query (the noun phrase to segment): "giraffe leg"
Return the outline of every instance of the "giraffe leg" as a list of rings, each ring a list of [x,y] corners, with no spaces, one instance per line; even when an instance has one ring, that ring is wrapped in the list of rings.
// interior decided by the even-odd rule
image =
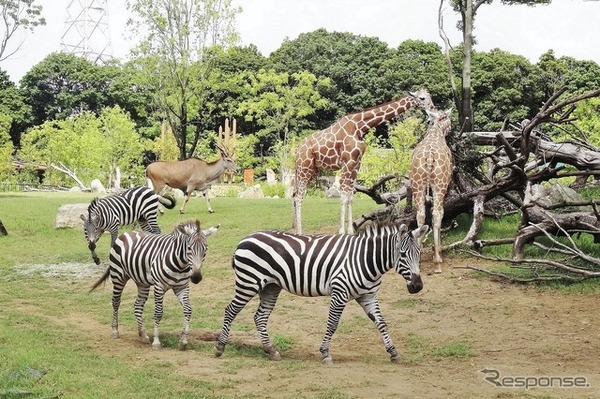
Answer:
[[[303,200],[306,194],[307,186],[304,180],[296,180],[296,187],[295,191],[293,195],[293,210],[294,212],[293,227],[296,234],[302,234],[302,224],[301,220],[302,210],[302,206]]]
[[[445,193],[434,193],[432,212],[433,238],[434,240],[434,256],[433,260],[436,266],[434,273],[442,273],[441,266],[443,261],[441,255],[441,226],[444,212],[443,205],[443,201]]]
[[[349,234],[354,234],[354,231],[352,222],[352,204],[354,188],[354,183],[356,179],[356,173],[354,168],[358,168],[357,163],[347,163],[342,170],[340,182],[341,201],[340,222],[340,226],[339,233],[342,234],[346,233]]]
[[[340,223],[339,234],[343,234],[347,232],[348,234],[352,234],[352,232],[346,230],[346,218],[348,210],[349,203],[349,199],[347,194],[342,192],[341,196],[340,219]],[[352,227],[349,228],[352,229]]]
[[[422,227],[425,223],[426,217],[426,211],[425,196],[424,189],[418,188],[413,187],[414,191],[413,192],[413,204],[416,208],[416,219],[418,228]],[[422,249],[424,237],[426,235],[422,234],[418,239],[419,245]]]

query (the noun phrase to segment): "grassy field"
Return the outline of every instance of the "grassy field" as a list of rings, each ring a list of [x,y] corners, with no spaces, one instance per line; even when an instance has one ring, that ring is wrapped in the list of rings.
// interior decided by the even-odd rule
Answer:
[[[0,193],[0,218],[10,234],[0,238],[0,398],[258,398],[271,397],[300,398],[421,397],[475,397],[481,389],[495,389],[484,382],[472,390],[462,382],[471,378],[480,383],[479,369],[502,362],[502,353],[525,364],[532,358],[532,352],[487,347],[489,331],[498,331],[498,342],[511,342],[513,336],[535,334],[527,328],[554,296],[498,286],[473,275],[447,273],[441,278],[427,278],[424,293],[408,297],[402,281],[393,275],[382,291],[382,307],[394,335],[402,333],[401,348],[405,355],[401,369],[392,368],[371,322],[356,305],[347,309],[333,343],[332,352],[342,363],[326,369],[319,363],[318,347],[325,325],[328,299],[282,296],[270,323],[271,336],[285,359],[280,362],[269,362],[259,346],[252,318],[254,305],[240,314],[233,325],[234,338],[221,359],[213,358],[214,334],[220,330],[224,308],[234,294],[230,258],[240,238],[259,229],[291,230],[292,201],[283,199],[242,200],[235,198],[217,198],[211,202],[216,213],[208,215],[204,199],[192,198],[185,216],[172,209],[158,219],[163,232],[171,230],[178,221],[199,218],[204,228],[221,223],[220,230],[208,238],[209,247],[201,284],[192,287],[193,312],[189,350],[182,352],[175,350],[181,325],[181,309],[171,292],[165,298],[165,315],[160,329],[164,350],[157,352],[138,342],[132,308],[136,290],[132,282],[126,287],[120,312],[121,339],[110,339],[111,283],[89,294],[89,289],[107,265],[94,266],[81,229],[53,229],[58,206],[69,203],[89,203],[94,195],[82,193]],[[339,200],[308,197],[304,205],[303,225],[308,233],[335,233],[339,222]],[[551,342],[543,359],[535,357],[541,368],[562,364],[573,342]],[[370,199],[355,198],[354,218],[377,207]],[[509,338],[503,341],[500,334],[518,315],[528,321],[518,324],[524,332],[506,331]],[[110,238],[107,233],[98,244],[98,256],[107,260]],[[150,299],[145,312],[146,327],[151,331],[153,304]],[[485,313],[503,303],[503,313],[491,319]],[[504,391],[503,398],[538,397]],[[534,310],[522,313],[519,303],[535,303]],[[461,236],[468,228],[468,219],[451,235]],[[462,255],[447,254],[450,263],[457,264]],[[412,389],[417,386],[425,391],[425,396],[415,396]],[[553,325],[543,325],[535,331],[552,331]],[[558,297],[555,306],[572,306]],[[498,221],[497,228],[504,231],[510,228]],[[540,322],[555,323],[544,314]],[[488,391],[485,397],[492,397],[501,391]],[[585,327],[597,331],[594,321]],[[395,370],[400,370],[402,378],[395,378]],[[577,363],[569,372],[579,372]],[[464,315],[465,303],[471,313]],[[542,338],[533,341],[546,345]],[[577,327],[575,320],[567,325]],[[587,301],[581,308],[588,309]]]
[[[69,318],[71,311],[85,312],[100,323],[110,324],[110,290],[86,294],[97,277],[81,279],[78,275],[62,274],[49,278],[38,265],[63,265],[65,270],[77,267],[94,269],[96,275],[105,268],[93,264],[82,231],[75,229],[57,229],[53,228],[58,207],[68,203],[89,203],[94,195],[83,193],[35,193],[0,193],[0,218],[10,234],[0,239],[0,398],[24,397],[124,397],[122,392],[133,392],[130,397],[220,397],[210,394],[214,387],[180,376],[164,377],[164,369],[147,367],[110,356],[90,355],[88,343],[80,342]],[[170,231],[179,221],[198,218],[204,228],[220,223],[220,230],[208,239],[209,248],[204,270],[205,279],[223,279],[223,285],[232,287],[230,258],[239,240],[249,233],[262,229],[290,230],[292,218],[291,201],[282,199],[242,200],[231,198],[218,198],[212,201],[215,214],[208,214],[203,198],[192,198],[183,216],[176,210],[168,211],[158,218],[162,231]],[[303,222],[307,232],[337,232],[340,201],[328,199],[306,199]],[[225,301],[221,300],[209,309],[195,307],[192,328],[220,329]],[[166,309],[161,331],[179,331],[181,310],[170,292],[166,298]],[[135,324],[130,306],[125,296],[120,312],[122,328],[133,328]],[[370,210],[375,205],[368,199],[356,199],[354,206],[354,215]],[[106,233],[99,242],[97,252],[102,260],[108,257],[110,235]],[[149,324],[153,307],[151,299],[146,307],[145,318]],[[284,336],[275,336],[279,348],[288,345]],[[197,350],[212,355],[212,342]],[[248,331],[255,328],[250,324],[238,324],[235,328]],[[166,337],[166,343],[176,345],[177,337]],[[128,286],[131,301],[134,288],[131,282]],[[30,308],[34,311],[30,313],[23,311]]]

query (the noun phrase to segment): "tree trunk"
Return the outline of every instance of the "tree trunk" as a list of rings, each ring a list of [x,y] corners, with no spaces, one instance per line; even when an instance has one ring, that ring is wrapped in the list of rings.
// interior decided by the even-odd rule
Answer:
[[[461,13],[463,25],[463,62],[462,75],[461,98],[461,104],[457,107],[459,111],[459,118],[460,130],[464,132],[471,132],[473,129],[473,119],[471,103],[471,59],[473,48],[473,26],[474,12],[472,0],[465,0],[464,4],[464,8]]]

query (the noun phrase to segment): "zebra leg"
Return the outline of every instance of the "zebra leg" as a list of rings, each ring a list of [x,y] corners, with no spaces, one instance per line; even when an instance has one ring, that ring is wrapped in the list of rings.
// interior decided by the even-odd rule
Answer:
[[[155,284],[154,289],[154,300],[155,304],[154,319],[154,326],[152,347],[157,350],[161,348],[161,344],[159,338],[159,326],[162,318],[163,312],[163,302],[165,291],[161,286]]]
[[[136,300],[134,304],[134,313],[138,330],[138,335],[140,339],[143,343],[151,343],[145,329],[143,321],[143,312],[145,304],[148,298],[149,294],[150,287],[138,286],[138,294]]]
[[[162,232],[161,231],[155,218],[153,219],[144,220],[146,219],[141,219],[138,221],[141,229],[144,231],[149,232],[155,234],[159,234]]]
[[[273,284],[271,284],[266,286],[263,290],[259,292],[260,302],[259,306],[254,316],[254,321],[257,329],[260,335],[264,351],[266,352],[271,360],[281,360],[281,357],[278,351],[273,347],[268,335],[267,328],[268,319],[275,305],[282,288]]]
[[[369,294],[355,299],[363,309],[369,318],[372,320],[379,331],[383,341],[386,351],[390,354],[392,363],[400,363],[400,357],[396,349],[388,332],[387,325],[381,313],[379,304],[375,294]]]
[[[125,284],[120,284],[120,282],[113,280],[113,293],[112,298],[113,316],[111,325],[112,331],[111,337],[115,339],[119,337],[118,324],[118,311],[120,306],[122,293]]]
[[[327,326],[327,329],[320,348],[320,352],[322,353],[322,363],[329,365],[333,364],[333,361],[329,351],[330,342],[333,335],[337,329],[341,315],[347,303],[347,299],[342,298],[340,295],[332,295],[329,310]]]
[[[182,331],[179,343],[179,350],[185,350],[188,343],[188,336],[190,320],[191,318],[192,310],[189,298],[189,286],[185,285],[187,286],[182,287],[174,288],[174,292],[183,308],[184,318],[183,330]]]
[[[220,357],[224,351],[226,345],[228,341],[232,322],[239,313],[254,296],[256,293],[245,294],[248,292],[245,288],[242,295],[236,288],[236,293],[234,298],[225,309],[224,314],[224,319],[222,329],[215,348],[215,357]]]

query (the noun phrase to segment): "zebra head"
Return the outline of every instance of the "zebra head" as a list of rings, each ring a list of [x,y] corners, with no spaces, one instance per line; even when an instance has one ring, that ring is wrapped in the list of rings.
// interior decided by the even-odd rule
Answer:
[[[88,208],[88,213],[87,218],[84,214],[80,215],[80,216],[83,221],[83,227],[84,235],[88,244],[89,251],[92,251],[93,256],[95,256],[96,243],[104,232],[104,228],[100,226],[101,224],[100,216],[97,208],[98,204],[97,202],[97,198],[94,198],[90,204]]]
[[[397,273],[401,274],[406,281],[409,293],[413,294],[419,292],[423,287],[422,280],[420,274],[420,250],[419,238],[429,230],[427,224],[419,228],[408,232],[406,225],[402,224],[399,229],[399,239],[397,243],[395,258],[396,258],[395,266]]]
[[[177,225],[173,233],[176,236],[185,236],[187,240],[186,257],[187,263],[191,268],[191,274],[190,278],[193,284],[198,284],[202,279],[201,269],[206,255],[207,247],[206,237],[217,231],[220,225],[203,230],[200,229],[200,223],[199,220],[183,222]]]

